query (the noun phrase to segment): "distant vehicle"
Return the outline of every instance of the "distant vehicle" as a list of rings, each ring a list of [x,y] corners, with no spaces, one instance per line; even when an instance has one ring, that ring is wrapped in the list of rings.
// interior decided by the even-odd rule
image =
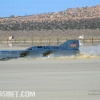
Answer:
[[[28,56],[29,57],[44,57],[48,56],[52,54],[54,54],[54,56],[69,55],[74,55],[78,53],[79,53],[79,41],[77,40],[67,40],[67,41],[58,46],[36,46],[30,47],[25,50],[1,50],[0,53],[0,59],[2,60],[16,58]]]
[[[14,40],[14,36],[9,36],[9,40]]]
[[[79,39],[84,39],[84,38],[83,34],[82,36],[79,36]]]

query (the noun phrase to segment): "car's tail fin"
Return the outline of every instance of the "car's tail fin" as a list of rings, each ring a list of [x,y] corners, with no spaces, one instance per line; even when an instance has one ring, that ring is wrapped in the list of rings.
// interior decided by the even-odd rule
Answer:
[[[62,49],[78,49],[79,47],[79,41],[77,40],[67,40],[66,42],[62,43],[59,47]]]

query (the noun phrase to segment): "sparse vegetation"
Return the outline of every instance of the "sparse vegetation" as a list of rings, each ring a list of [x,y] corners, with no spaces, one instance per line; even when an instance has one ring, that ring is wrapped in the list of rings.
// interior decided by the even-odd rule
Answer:
[[[12,35],[16,37],[17,38],[26,38],[26,39],[30,38],[30,39],[34,37],[48,37],[48,38],[52,36],[53,37],[65,37],[63,38],[74,36],[74,38],[76,38],[80,35],[84,35],[89,37],[92,36],[99,37],[100,33],[100,5],[96,5],[98,6],[88,7],[79,8],[71,9],[71,8],[64,11],[51,13],[38,14],[36,15],[26,16],[20,17],[22,16],[15,16],[13,15],[7,18],[0,18],[0,37],[2,39],[6,36]]]
[[[34,30],[27,30],[21,31],[23,30],[11,31],[0,31],[0,40],[7,40],[9,36],[14,36],[16,40],[25,40],[23,39],[28,40],[33,40],[31,39],[35,40],[39,40],[41,38],[43,40],[51,38],[49,39],[53,40],[57,40],[58,37],[60,40],[71,39],[79,39],[77,38],[81,35],[84,35],[85,39],[88,39],[94,37],[94,39],[100,39],[100,29],[90,30],[92,29],[75,29],[71,30],[69,29],[67,30],[40,30],[42,31]]]

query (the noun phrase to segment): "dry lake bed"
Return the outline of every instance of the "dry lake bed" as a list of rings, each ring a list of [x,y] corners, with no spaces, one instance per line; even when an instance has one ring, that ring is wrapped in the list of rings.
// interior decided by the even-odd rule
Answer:
[[[12,60],[4,61],[0,61],[0,91],[35,91],[35,97],[25,97],[27,98],[19,97],[0,97],[0,100],[99,100],[100,98],[100,59],[90,59],[86,58],[88,59],[28,59]]]

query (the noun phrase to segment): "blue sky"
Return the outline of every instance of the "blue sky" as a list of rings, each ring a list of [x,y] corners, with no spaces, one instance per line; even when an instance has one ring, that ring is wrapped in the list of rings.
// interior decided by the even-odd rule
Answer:
[[[53,12],[62,11],[67,9],[68,8],[72,8],[81,7],[90,6],[88,7],[100,4],[100,0],[0,0],[0,17],[8,17],[12,15],[19,16],[29,15],[36,14],[44,13]]]

